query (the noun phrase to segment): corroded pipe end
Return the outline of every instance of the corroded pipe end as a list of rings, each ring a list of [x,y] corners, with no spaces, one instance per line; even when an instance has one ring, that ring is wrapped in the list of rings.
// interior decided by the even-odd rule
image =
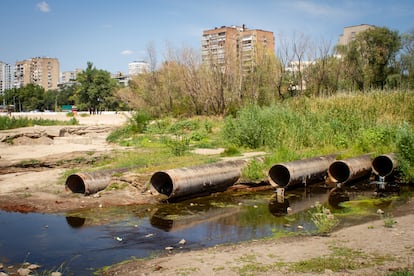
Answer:
[[[286,166],[279,164],[275,164],[269,171],[269,176],[278,186],[283,187],[287,186],[290,181],[290,174],[289,170]]]
[[[168,196],[169,197],[171,196],[173,189],[173,181],[170,176],[170,175],[165,172],[157,172],[152,175],[152,176],[150,180],[151,185],[160,193]]]
[[[80,193],[85,194],[85,184],[83,179],[80,175],[76,174],[71,174],[66,180],[65,186],[69,189],[74,193]]]
[[[380,176],[387,176],[391,174],[394,171],[395,167],[395,159],[393,155],[380,155],[373,159],[372,166],[375,173]]]
[[[351,171],[347,163],[343,161],[339,160],[332,163],[329,167],[328,171],[330,176],[338,182],[342,183],[348,181],[351,176]]]

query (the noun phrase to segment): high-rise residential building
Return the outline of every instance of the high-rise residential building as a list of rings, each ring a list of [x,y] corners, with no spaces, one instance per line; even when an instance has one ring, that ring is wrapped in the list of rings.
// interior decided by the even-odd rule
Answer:
[[[65,71],[61,73],[61,81],[60,81],[62,84],[74,82],[76,80],[77,76],[81,71],[82,73],[82,69],[78,68],[73,71]]]
[[[344,33],[340,35],[338,41],[338,45],[346,45],[353,41],[358,33],[360,33],[369,29],[375,28],[375,26],[373,25],[365,24],[361,24],[359,25],[344,27],[343,32]]]
[[[148,72],[149,68],[149,64],[147,62],[143,61],[134,61],[128,64],[128,75],[131,76],[129,77],[147,72]]]
[[[262,54],[270,53],[274,53],[275,47],[275,41],[273,32],[257,29],[249,29],[244,26],[223,26],[221,27],[203,31],[202,42],[202,59],[203,63],[216,64],[222,67],[229,62],[238,61],[241,65],[244,72],[248,71],[251,67],[255,65]]]
[[[15,79],[15,87],[22,87],[28,84],[35,84],[40,86],[44,88],[45,90],[56,89],[58,88],[59,78],[60,72],[58,59],[54,58],[42,57],[37,57],[22,61],[16,62],[14,75]]]
[[[3,95],[5,90],[11,89],[13,86],[13,68],[10,64],[0,61],[0,95]]]

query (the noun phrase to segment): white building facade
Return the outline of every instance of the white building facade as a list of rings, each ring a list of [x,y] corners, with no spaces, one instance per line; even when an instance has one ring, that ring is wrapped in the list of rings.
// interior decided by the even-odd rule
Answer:
[[[5,90],[7,90],[13,88],[13,79],[14,81],[13,72],[13,66],[7,63],[0,61],[0,94],[3,95]]]
[[[129,77],[147,72],[148,72],[149,66],[149,65],[147,62],[143,61],[135,61],[128,64],[128,75],[131,76]]]

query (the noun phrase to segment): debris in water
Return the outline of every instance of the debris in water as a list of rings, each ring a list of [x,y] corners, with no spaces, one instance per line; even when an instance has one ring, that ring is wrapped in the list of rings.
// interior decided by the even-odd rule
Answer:
[[[120,242],[123,240],[121,237],[115,237],[115,241],[116,240]]]
[[[182,245],[186,244],[186,240],[185,239],[181,239],[179,242],[180,245]]]
[[[174,249],[172,246],[167,246],[169,247],[165,247],[165,250],[169,250],[170,251]]]

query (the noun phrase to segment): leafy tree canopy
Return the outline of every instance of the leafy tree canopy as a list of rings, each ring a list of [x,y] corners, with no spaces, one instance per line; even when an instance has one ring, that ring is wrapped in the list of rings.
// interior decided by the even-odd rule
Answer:
[[[96,69],[91,62],[87,62],[87,68],[77,76],[77,81],[79,84],[76,89],[77,103],[81,108],[83,107],[88,109],[91,112],[95,112],[107,108],[111,105],[111,99],[113,98],[114,92],[117,87],[117,81],[111,78],[110,74],[108,71]]]

